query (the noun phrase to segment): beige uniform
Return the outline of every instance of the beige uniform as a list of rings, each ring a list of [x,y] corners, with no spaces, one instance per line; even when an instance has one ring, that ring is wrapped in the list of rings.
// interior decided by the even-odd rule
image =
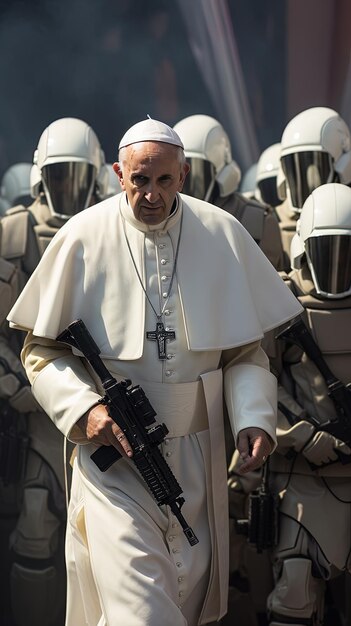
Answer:
[[[214,200],[214,204],[220,207],[238,219],[248,231],[275,268],[279,271],[286,269],[286,256],[284,252],[281,233],[277,216],[273,208],[260,202],[253,198],[248,198],[237,192],[235,192],[229,196],[223,198],[219,197]]]
[[[63,437],[38,405],[32,394],[20,360],[20,352],[24,337],[23,333],[9,329],[5,319],[11,307],[36,267],[45,249],[63,222],[53,218],[44,198],[42,193],[29,208],[19,206],[11,208],[1,220],[0,253],[4,258],[0,260],[0,270],[7,287],[1,291],[0,372],[0,397],[9,404],[11,420],[8,425],[12,440],[16,442],[18,456],[7,471],[11,473],[4,485],[1,481],[1,498],[0,517],[8,520],[13,515],[8,554],[12,556],[9,568],[11,575],[6,572],[11,588],[11,611],[17,624],[29,626],[44,622],[49,626],[57,626],[62,623],[65,607],[64,529],[66,515],[63,452]]]
[[[278,446],[271,458],[272,485],[280,496],[280,539],[274,554],[276,584],[268,602],[269,608],[276,617],[271,623],[280,625],[288,618],[298,625],[314,615],[323,620],[325,581],[344,571],[351,571],[350,555],[351,547],[351,502],[350,491],[351,463],[340,463],[335,453],[338,443],[313,437],[315,429],[304,417],[304,412],[316,418],[322,423],[336,417],[335,407],[328,395],[326,384],[315,364],[299,348],[287,343],[278,346],[271,362],[279,378],[278,398],[283,408],[278,413]],[[291,287],[305,307],[305,322],[309,327],[331,371],[345,384],[351,382],[351,346],[349,329],[351,302],[350,298],[331,300],[316,298],[309,272],[305,264],[302,269],[289,274]],[[296,417],[296,424],[291,423],[291,416],[283,414],[287,407]],[[312,469],[311,464],[318,465],[323,462],[328,463]]]
[[[285,200],[282,204],[278,205],[275,209],[276,213],[278,217],[282,243],[285,254],[287,259],[290,260],[290,253],[291,242],[294,235],[296,231],[297,222],[298,218],[298,214],[294,211],[291,208],[288,200]],[[286,267],[282,268],[286,270]]]
[[[226,469],[222,417],[222,358],[230,364],[225,371],[225,394],[234,434],[247,426],[259,426],[275,438],[275,382],[258,342],[264,330],[299,313],[300,307],[242,227],[232,217],[203,202],[179,195],[177,211],[164,223],[151,229],[136,221],[122,194],[86,211],[60,231],[9,317],[12,323],[32,330],[35,336],[29,335],[23,354],[34,394],[64,433],[77,441],[75,421],[99,399],[99,390],[80,360],[51,340],[72,320],[81,316],[100,347],[105,364],[116,377],[127,377],[143,387],[160,420],[166,423],[170,431],[162,449],[185,493],[184,515],[200,541],[192,548],[169,510],[157,506],[130,461],[121,460],[102,475],[89,458],[94,446],[80,444],[74,474],[67,549],[69,582],[67,626],[82,624],[81,611],[85,612],[88,625],[112,624],[116,616],[128,626],[202,624],[218,619],[227,611],[228,544]],[[177,242],[181,235],[176,278],[163,315],[166,328],[175,330],[176,338],[167,343],[167,361],[158,360],[156,343],[144,340],[145,332],[155,328],[156,316],[147,302],[132,263],[124,235],[123,222],[136,264],[155,309],[161,311],[172,273]],[[258,265],[269,290],[259,290],[256,300],[252,293]],[[281,311],[270,306],[271,297],[280,299]],[[84,592],[77,604],[77,582]],[[75,290],[66,291],[73,276]],[[205,275],[208,291],[200,282]],[[225,287],[218,281],[222,272]],[[85,266],[76,261],[85,258]]]

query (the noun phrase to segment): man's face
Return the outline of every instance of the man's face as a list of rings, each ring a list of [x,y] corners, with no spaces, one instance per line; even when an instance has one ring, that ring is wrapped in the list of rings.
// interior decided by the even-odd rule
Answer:
[[[159,142],[140,142],[126,147],[122,153],[123,162],[112,165],[119,177],[121,186],[126,193],[129,203],[137,220],[149,225],[155,225],[161,223],[170,215],[176,192],[181,191],[189,167],[186,163],[181,164],[179,154],[179,148],[170,144]]]

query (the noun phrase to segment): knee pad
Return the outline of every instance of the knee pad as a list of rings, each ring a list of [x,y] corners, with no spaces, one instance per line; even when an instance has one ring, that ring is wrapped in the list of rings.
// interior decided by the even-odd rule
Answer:
[[[49,494],[46,488],[25,488],[24,493],[22,509],[15,529],[11,538],[11,546],[14,552],[22,557],[33,559],[51,559],[60,547],[60,534],[64,533],[63,524],[51,511],[49,505]]]
[[[292,625],[295,619],[297,624],[319,623],[317,619],[322,619],[324,607],[324,598],[325,584],[323,580],[313,577],[311,572],[312,568],[312,562],[306,558],[290,558],[283,561],[280,576],[268,598],[268,610],[271,617],[270,626],[276,625],[280,624],[280,617],[283,624],[287,617]]]
[[[11,575],[11,597],[12,611],[15,619],[15,623],[19,626],[37,626],[40,624],[48,626],[55,626],[59,624],[63,624],[65,609],[65,581],[61,580],[60,576],[55,568],[51,566],[44,569],[31,569],[15,563],[12,568]]]

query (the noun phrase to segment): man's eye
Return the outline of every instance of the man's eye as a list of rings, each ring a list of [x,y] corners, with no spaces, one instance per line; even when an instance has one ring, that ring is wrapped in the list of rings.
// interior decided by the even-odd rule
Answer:
[[[134,176],[132,180],[133,184],[140,186],[144,185],[147,179],[147,178],[141,175],[137,175],[139,176]]]

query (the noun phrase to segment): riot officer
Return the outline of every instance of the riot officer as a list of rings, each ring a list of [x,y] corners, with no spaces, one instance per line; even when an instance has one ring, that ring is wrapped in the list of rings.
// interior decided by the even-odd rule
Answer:
[[[105,198],[111,197],[112,196],[122,191],[119,181],[118,177],[113,169],[113,165],[111,163],[107,163],[106,166],[108,173],[108,184],[106,193]]]
[[[284,269],[282,243],[277,219],[270,207],[261,203],[254,199],[248,198],[237,191],[239,185],[241,174],[239,167],[232,157],[230,141],[227,134],[222,126],[215,118],[205,115],[192,115],[178,122],[174,128],[181,138],[184,145],[185,156],[191,167],[185,182],[184,193],[212,203],[233,215],[242,223],[258,244],[277,270]]]
[[[283,132],[281,139],[280,166],[277,177],[278,195],[282,202],[276,208],[279,219],[284,249],[289,257],[291,241],[296,231],[296,224],[303,205],[310,193],[320,185],[332,182],[351,184],[351,164],[350,153],[351,145],[350,132],[346,123],[335,110],[327,107],[312,107],[301,112],[289,121]]]
[[[1,180],[0,195],[0,215],[4,214],[8,208],[10,208],[18,204],[22,204],[27,207],[32,201],[30,193],[30,175],[32,164],[30,163],[21,162],[12,165],[6,170]]]
[[[275,342],[275,353],[270,355],[271,363],[279,382],[278,446],[270,460],[271,485],[280,500],[279,542],[273,553],[275,585],[268,599],[269,626],[282,626],[286,624],[319,626],[324,623],[326,583],[351,570],[351,438],[348,423],[351,407],[351,392],[344,387],[351,382],[351,348],[350,335],[351,311],[351,187],[338,183],[329,183],[317,187],[307,198],[300,212],[299,231],[294,236],[291,248],[293,270],[284,278],[305,309],[303,319],[281,334]],[[343,389],[349,408],[339,404],[333,392],[333,388]],[[326,165],[332,161],[320,155]],[[312,336],[312,350],[310,336],[305,332],[306,327]],[[319,160],[311,160],[313,166]]]
[[[0,397],[9,417],[2,425],[8,431],[3,435],[14,440],[14,452],[11,459],[1,459],[0,466],[3,470],[2,487],[16,492],[19,505],[18,518],[10,539],[11,563],[11,597],[14,620],[17,626],[58,626],[64,623],[65,601],[64,532],[65,527],[67,484],[69,477],[65,471],[63,438],[52,422],[42,411],[33,398],[19,360],[22,338],[21,334],[8,328],[7,323],[3,321],[0,338],[1,348],[0,373]],[[17,295],[10,296],[13,301],[27,281],[56,232],[71,216],[105,197],[108,178],[103,151],[94,130],[84,121],[74,118],[62,118],[53,122],[43,131],[34,154],[31,176],[31,193],[35,201],[27,208],[22,205],[8,210],[1,222],[0,254],[3,262],[15,266],[18,289]],[[4,320],[10,307],[8,306],[1,319]],[[20,465],[12,459],[22,461]]]
[[[242,195],[248,198],[255,198],[256,179],[257,167],[257,162],[250,165],[244,173],[241,178],[240,183],[238,190]]]
[[[280,161],[281,146],[280,143],[274,143],[263,150],[257,162],[255,182],[255,197],[259,200],[275,208],[282,203],[277,193],[277,178],[279,169]]]

